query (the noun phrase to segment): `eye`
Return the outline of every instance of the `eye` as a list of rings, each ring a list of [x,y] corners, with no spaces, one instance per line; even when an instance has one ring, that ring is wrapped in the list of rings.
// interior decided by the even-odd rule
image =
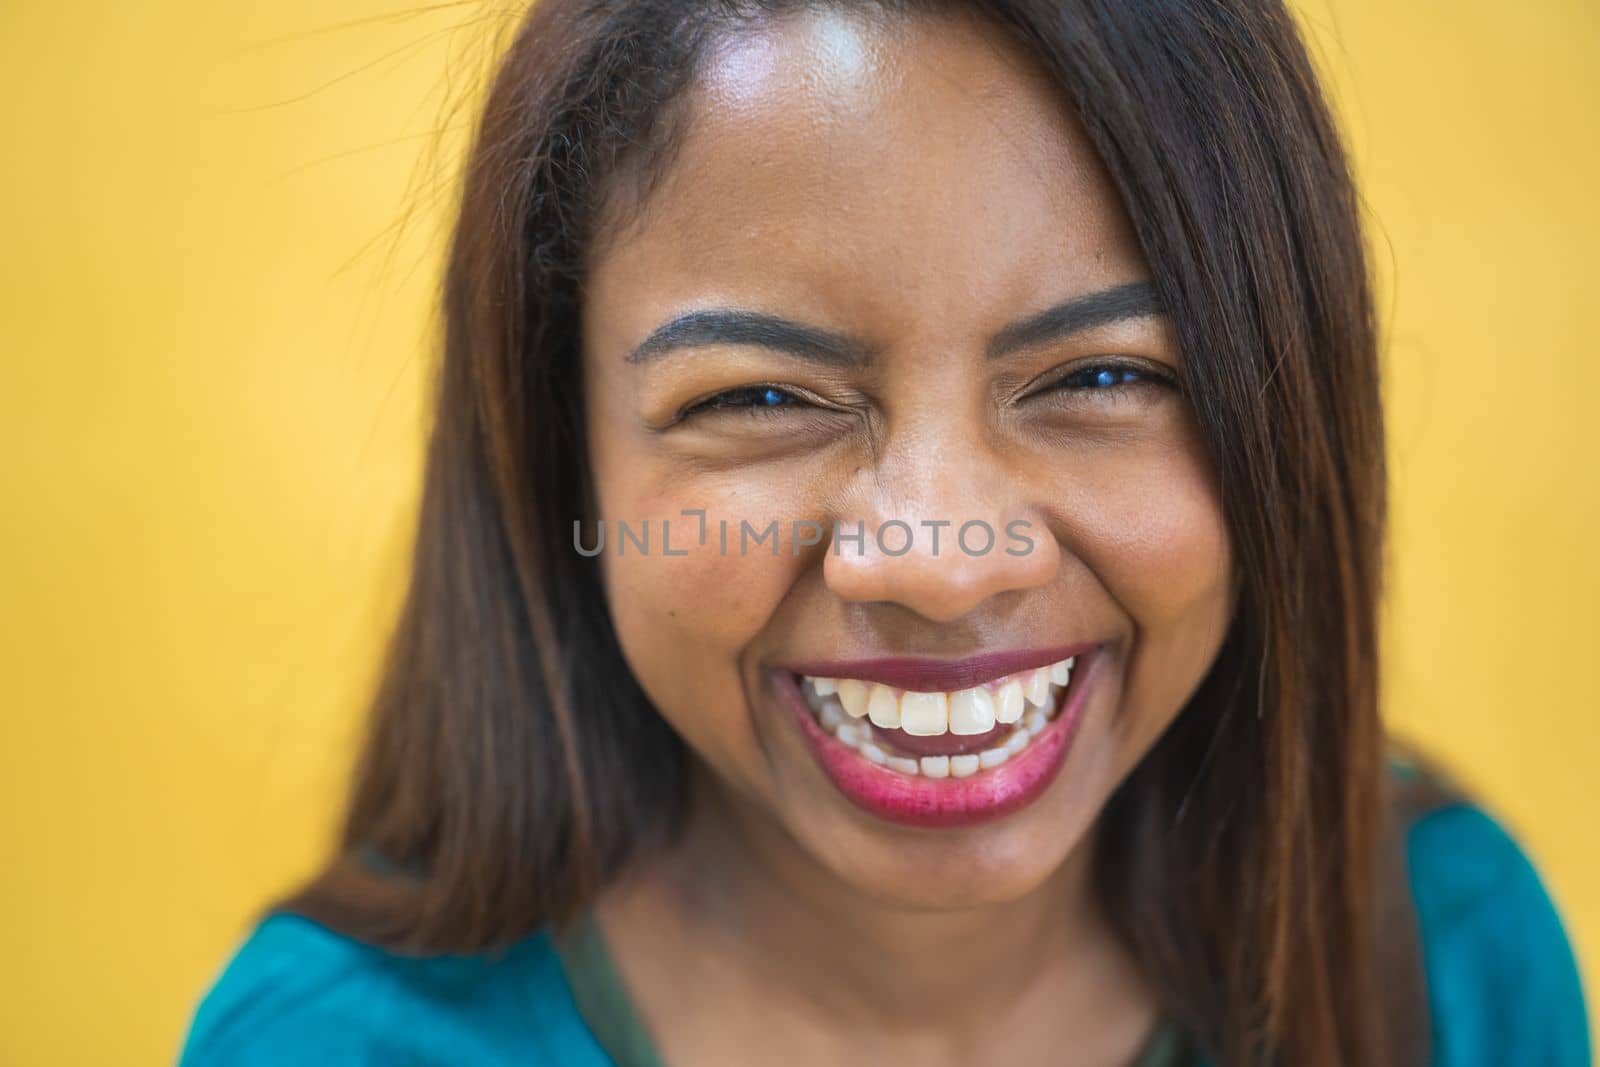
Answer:
[[[1135,368],[1121,367],[1098,367],[1078,371],[1066,377],[1061,384],[1068,387],[1101,390],[1145,380],[1143,373]]]
[[[1166,380],[1141,367],[1121,364],[1099,364],[1077,369],[1058,380],[1055,387],[1099,391],[1107,391],[1123,386],[1145,383],[1164,384]]]
[[[696,415],[722,411],[729,412],[742,412],[759,415],[766,414],[776,409],[801,406],[807,402],[794,393],[776,385],[749,385],[726,390],[691,404],[682,411],[680,419],[686,419]]]
[[[1103,396],[1108,398],[1147,386],[1171,386],[1175,384],[1173,376],[1170,372],[1140,363],[1117,361],[1101,361],[1074,367],[1037,390],[1039,394],[1062,393],[1086,394],[1090,398]]]

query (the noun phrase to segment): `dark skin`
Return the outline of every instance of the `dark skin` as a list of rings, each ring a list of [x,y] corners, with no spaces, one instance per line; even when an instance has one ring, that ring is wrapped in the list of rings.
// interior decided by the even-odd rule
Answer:
[[[1215,478],[1178,381],[1183,361],[1164,316],[1140,312],[1084,328],[1010,329],[1053,307],[1148,282],[1149,274],[1120,201],[1076,120],[1029,58],[989,27],[954,17],[878,26],[836,14],[813,14],[725,40],[687,100],[687,138],[640,214],[617,223],[593,249],[583,318],[588,430],[600,515],[636,520],[705,507],[711,519],[881,523],[888,518],[1027,519],[1041,536],[1028,556],[931,554],[925,541],[903,557],[806,551],[724,556],[673,524],[684,557],[603,555],[608,600],[624,653],[641,686],[691,750],[692,797],[684,840],[635,869],[603,897],[597,913],[635,1003],[668,1063],[860,1063],[894,1055],[921,1063],[1128,1064],[1160,1014],[1151,990],[1090,892],[1095,824],[1109,796],[1176,716],[1216,656],[1233,610],[1233,566]],[[851,804],[821,772],[767,678],[775,663],[891,655],[957,659],[996,649],[1049,647],[1079,640],[1103,641],[1106,658],[1063,769],[1034,803],[1002,818],[959,829],[895,825]],[[849,358],[823,360],[745,339],[693,339],[629,358],[653,331],[686,312],[713,308],[774,315],[840,342]]]

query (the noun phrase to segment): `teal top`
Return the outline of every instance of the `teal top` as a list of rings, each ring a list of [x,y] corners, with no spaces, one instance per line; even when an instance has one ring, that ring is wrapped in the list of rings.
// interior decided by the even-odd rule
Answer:
[[[594,924],[581,924],[560,939],[542,931],[503,951],[475,956],[403,957],[354,941],[300,917],[280,913],[264,921],[246,941],[199,1005],[179,1067],[368,1067],[460,1067],[656,1067],[660,1062],[630,1007]],[[1461,802],[1423,815],[1408,830],[1406,846],[1412,894],[1419,920],[1433,1027],[1433,1067],[1591,1067],[1588,1028],[1576,964],[1556,912],[1530,863],[1511,838],[1480,809]],[[1177,1067],[1196,1061],[1178,1034],[1161,1027],[1133,1067]]]

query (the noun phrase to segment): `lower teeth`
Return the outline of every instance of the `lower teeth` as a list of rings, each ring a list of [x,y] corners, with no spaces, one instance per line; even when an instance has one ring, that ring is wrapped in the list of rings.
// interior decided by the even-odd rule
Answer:
[[[961,778],[1001,765],[1021,752],[1053,721],[1054,712],[1032,707],[1002,740],[980,752],[949,756],[925,756],[918,759],[899,756],[886,751],[876,740],[871,726],[864,720],[850,719],[835,699],[824,699],[814,713],[818,722],[829,735],[859,752],[869,761],[902,774],[941,778],[950,777]]]

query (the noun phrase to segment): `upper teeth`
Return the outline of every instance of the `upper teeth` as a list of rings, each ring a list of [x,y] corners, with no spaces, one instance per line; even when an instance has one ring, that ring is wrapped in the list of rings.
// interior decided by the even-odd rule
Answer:
[[[968,736],[986,733],[999,724],[1019,723],[1028,708],[1051,709],[1060,690],[1069,684],[1075,657],[1043,667],[1000,678],[981,685],[952,692],[907,691],[859,679],[805,676],[806,693],[813,706],[820,708],[825,698],[834,694],[845,712],[854,718],[868,717],[873,724],[885,728],[899,728],[912,735],[933,736],[948,733]]]

